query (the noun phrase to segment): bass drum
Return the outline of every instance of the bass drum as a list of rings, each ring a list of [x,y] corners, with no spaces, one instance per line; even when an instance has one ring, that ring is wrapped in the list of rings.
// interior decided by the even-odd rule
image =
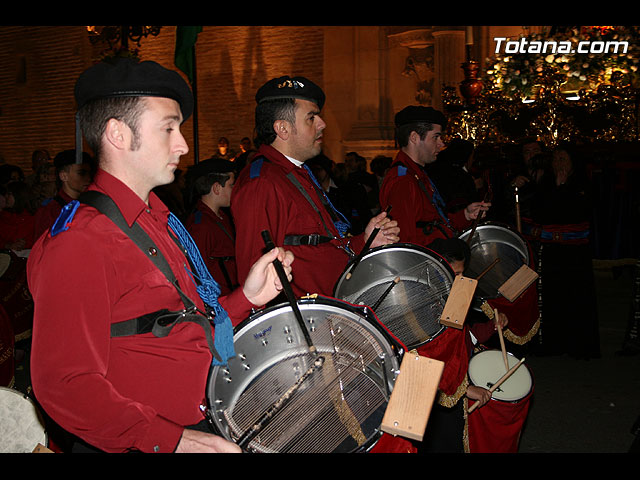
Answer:
[[[454,273],[446,261],[434,252],[412,244],[394,244],[374,248],[366,253],[354,269],[352,262],[348,265],[335,286],[334,296],[350,303],[366,305],[374,309],[378,318],[400,341],[410,349],[416,348],[432,340],[447,327],[440,324],[440,318],[453,283]]]
[[[498,290],[521,266],[530,264],[529,248],[526,240],[520,235],[506,226],[487,222],[477,227],[470,244],[468,238],[472,230],[465,231],[459,238],[469,243],[471,253],[469,264],[465,270],[464,275],[470,278],[477,278],[490,265],[498,258],[499,262],[486,272],[478,282],[476,290],[473,308],[478,310],[484,301],[500,297]]]
[[[227,366],[214,366],[210,373],[207,389],[210,419],[221,435],[232,442],[242,444],[247,432],[261,423],[261,429],[245,446],[248,451],[268,453],[342,453],[366,451],[373,447],[381,435],[380,426],[395,380],[403,347],[388,334],[366,308],[356,307],[334,299],[316,297],[300,299],[297,303],[317,353],[311,353],[290,304],[277,305],[255,314],[236,327],[234,335],[235,358],[230,359]],[[321,368],[315,368],[318,359],[322,360]],[[260,423],[266,416],[268,421]]]

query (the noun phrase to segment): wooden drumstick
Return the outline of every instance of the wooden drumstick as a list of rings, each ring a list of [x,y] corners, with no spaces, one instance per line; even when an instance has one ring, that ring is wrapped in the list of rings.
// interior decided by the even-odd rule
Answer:
[[[498,311],[497,309],[494,309],[494,317],[496,324],[498,332],[501,348],[505,366],[505,370],[508,371],[509,367],[506,349],[503,334],[502,328],[499,322]]]
[[[525,359],[523,358],[507,372],[489,389],[489,392],[493,393],[496,389],[510,377],[516,370],[518,368],[524,363]],[[477,401],[467,412],[470,413],[480,404]]]
[[[316,354],[317,352],[298,306],[297,300],[289,282],[285,271],[281,262],[277,258],[272,262],[275,268],[282,285],[283,289],[304,337],[311,353]],[[265,230],[261,232],[267,250],[273,250],[275,246],[268,231]]]
[[[493,262],[484,269],[476,278],[478,281],[486,274],[499,262],[500,262],[500,258],[496,258]]]
[[[385,290],[381,296],[372,307],[372,310],[376,311],[393,288],[400,280],[400,277],[396,277]]]
[[[367,252],[370,248],[375,238],[378,234],[380,230],[380,227],[375,228],[369,236],[363,248],[360,253],[356,258],[353,263],[349,272],[346,274],[345,279],[348,280],[351,278],[353,272],[360,262],[363,257]],[[388,215],[391,210],[392,206],[390,204],[385,211]]]
[[[472,239],[474,235],[478,225],[484,216],[485,212],[484,211],[480,211],[474,220],[473,225],[471,231],[467,240],[468,245],[471,245]],[[489,189],[485,195],[483,199],[483,203],[490,201],[492,197],[492,193]]]

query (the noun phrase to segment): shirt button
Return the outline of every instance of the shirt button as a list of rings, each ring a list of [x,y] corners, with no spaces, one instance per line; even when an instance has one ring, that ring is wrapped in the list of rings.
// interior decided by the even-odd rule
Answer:
[[[158,452],[160,449],[161,448],[157,445],[156,444],[153,448],[154,452]]]

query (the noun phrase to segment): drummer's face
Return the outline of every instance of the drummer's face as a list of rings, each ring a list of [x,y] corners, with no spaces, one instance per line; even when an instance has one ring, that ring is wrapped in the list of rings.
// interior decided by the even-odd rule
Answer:
[[[422,166],[432,163],[436,160],[437,155],[444,146],[444,144],[441,138],[441,125],[434,124],[432,130],[428,131],[424,137],[417,142],[419,161]]]
[[[464,271],[464,261],[460,260],[457,260],[450,263],[450,264],[456,276],[462,275]]]

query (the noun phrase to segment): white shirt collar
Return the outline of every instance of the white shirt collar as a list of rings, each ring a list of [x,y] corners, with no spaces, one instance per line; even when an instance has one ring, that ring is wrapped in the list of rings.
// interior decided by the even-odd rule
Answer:
[[[302,166],[304,162],[302,162],[291,157],[284,155],[285,157],[295,165],[299,167],[301,167]]]

